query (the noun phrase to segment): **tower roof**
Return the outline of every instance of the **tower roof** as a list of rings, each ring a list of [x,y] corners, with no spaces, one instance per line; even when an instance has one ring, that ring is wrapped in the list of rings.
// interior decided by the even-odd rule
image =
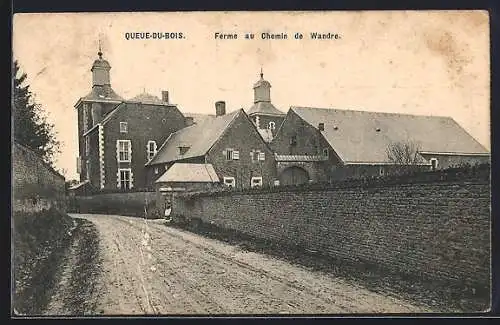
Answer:
[[[102,58],[103,54],[101,47],[100,40],[99,42],[98,59],[95,60],[92,66],[92,70],[97,67],[107,69],[109,70],[111,67],[108,61]]]
[[[271,86],[270,82],[269,82],[263,78],[263,72],[261,67],[260,78],[256,83],[255,83],[253,87],[256,88],[263,86],[266,87],[270,88]]]
[[[259,101],[259,102],[253,104],[249,110],[247,112],[248,115],[252,115],[256,114],[282,116],[286,115],[287,114],[277,109],[272,103],[263,101]]]
[[[111,67],[108,61],[104,59],[100,58],[95,60],[92,66],[92,70],[97,67],[106,69],[110,69]]]

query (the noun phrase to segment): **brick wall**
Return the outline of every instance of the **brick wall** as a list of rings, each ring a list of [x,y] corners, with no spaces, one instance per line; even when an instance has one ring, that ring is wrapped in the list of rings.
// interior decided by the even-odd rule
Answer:
[[[121,193],[113,193],[97,194],[89,196],[75,196],[69,200],[69,208],[70,212],[89,213],[114,214],[131,216],[144,217],[144,209],[147,208],[148,217],[154,216],[156,212],[156,197],[157,193],[153,192],[125,192]]]
[[[65,191],[65,181],[64,177],[45,164],[41,158],[31,150],[19,144],[14,142],[12,148],[12,207],[13,211],[36,212],[53,206],[63,210],[65,209],[66,192]]]
[[[416,182],[356,182],[331,188],[294,188],[226,193],[199,194],[181,199],[176,213],[255,236],[289,244],[297,244],[305,248],[338,258],[378,265],[389,270],[429,278],[447,280],[484,287],[489,285],[490,227],[490,190],[489,169],[479,172],[450,178],[447,174],[430,173],[436,176]]]
[[[490,155],[479,156],[477,155],[451,155],[441,154],[437,155],[429,154],[421,154],[424,158],[428,160],[435,157],[438,161],[437,169],[444,169],[452,167],[457,167],[461,165],[468,165],[466,164],[472,165],[488,163],[490,162]]]
[[[218,176],[223,182],[223,177],[234,177],[236,182],[236,187],[250,187],[251,177],[262,177],[263,184],[268,186],[274,183],[276,176],[276,167],[273,153],[261,137],[253,124],[243,111],[241,111],[226,131],[209,151],[206,157],[207,162],[212,164]],[[235,160],[227,161],[225,151],[228,148],[239,151],[239,159]],[[251,159],[251,152],[257,150],[265,153],[265,160],[259,161]]]
[[[281,116],[275,116],[263,115],[258,114],[254,115],[250,118],[254,121],[254,124],[256,120],[256,116],[260,117],[259,118],[259,129],[268,129],[269,127],[269,122],[272,122],[271,121],[275,123],[275,128],[276,129],[272,130],[273,137],[275,137],[279,128],[281,125],[284,119],[285,115]]]
[[[323,153],[323,149],[327,148],[330,150],[329,154],[331,164],[338,164],[339,160],[331,150],[329,145],[319,131],[315,128],[308,124],[292,111],[290,111],[281,126],[278,133],[271,143],[271,146],[276,153],[283,155],[293,154],[294,155],[319,155]],[[291,145],[290,142],[292,136],[296,136],[296,145]]]
[[[106,189],[117,189],[117,176],[118,168],[131,168],[133,175],[133,187],[138,188],[152,187],[154,185],[148,182],[152,180],[147,178],[146,170],[144,167],[147,161],[147,142],[150,140],[156,141],[158,150],[171,133],[176,131],[184,127],[185,120],[183,115],[176,107],[130,103],[126,103],[124,107],[105,125],[104,135],[105,147],[104,151],[105,157],[105,175],[106,179],[105,186]],[[132,163],[117,163],[116,142],[118,139],[123,140],[131,140],[132,150]],[[120,133],[119,122],[128,122],[128,133]]]

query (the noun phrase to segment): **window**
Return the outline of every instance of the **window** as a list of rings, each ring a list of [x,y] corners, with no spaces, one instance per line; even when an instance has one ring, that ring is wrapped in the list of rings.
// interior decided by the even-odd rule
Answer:
[[[89,111],[90,109],[89,104],[85,103],[84,105],[83,103],[83,125],[84,133],[88,128]]]
[[[271,130],[275,130],[275,122],[271,121],[270,123],[269,121],[269,129]]]
[[[262,182],[262,177],[252,177],[251,180],[251,185],[252,189],[254,187],[262,187],[263,181]]]
[[[88,160],[86,160],[86,180],[90,180],[90,161]]]
[[[438,160],[435,158],[431,158],[430,161],[431,166],[431,170],[436,170],[438,165]]]
[[[379,174],[380,176],[384,176],[385,175],[385,171],[384,167],[380,166],[382,167],[379,167]]]
[[[117,140],[117,158],[118,162],[131,162],[131,144],[130,140]]]
[[[122,189],[130,189],[132,188],[131,177],[131,169],[119,169],[119,172],[118,187]]]
[[[147,160],[149,161],[156,155],[157,151],[157,145],[155,141],[150,140],[147,144]]]
[[[294,146],[297,145],[297,137],[298,136],[294,135],[290,138],[290,145]]]
[[[120,122],[120,133],[127,133],[128,131],[128,123],[126,122]]]
[[[235,178],[233,177],[224,177],[223,180],[225,186],[232,187],[234,188],[235,186]]]
[[[328,157],[329,157],[329,149],[328,148],[324,148],[323,151],[323,156]]]
[[[78,157],[77,158],[77,173],[80,174],[81,174],[82,169],[81,167],[82,161],[80,156]]]
[[[85,154],[87,157],[90,153],[90,142],[88,137],[85,137]]]
[[[263,152],[259,150],[256,150],[251,152],[251,160],[254,161],[264,161],[265,159],[265,152]]]
[[[154,173],[157,174],[159,173],[159,168],[157,167],[154,168]]]
[[[239,160],[239,151],[237,150],[230,149],[226,149],[225,152],[226,159],[227,161],[232,160]]]

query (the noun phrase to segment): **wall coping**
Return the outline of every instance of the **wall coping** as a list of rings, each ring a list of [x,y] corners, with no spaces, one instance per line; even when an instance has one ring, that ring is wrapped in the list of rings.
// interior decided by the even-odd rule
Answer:
[[[334,183],[325,182],[300,185],[280,186],[256,188],[236,189],[226,188],[207,191],[193,191],[182,194],[179,196],[189,199],[197,197],[225,196],[236,195],[250,195],[268,193],[293,192],[327,191],[341,189],[360,189],[388,187],[399,185],[405,185],[409,186],[427,183],[443,184],[451,182],[460,182],[470,184],[483,184],[490,181],[491,164],[482,164],[480,165],[446,169],[434,171],[416,172],[410,174],[394,176],[384,176],[360,179],[349,179]]]

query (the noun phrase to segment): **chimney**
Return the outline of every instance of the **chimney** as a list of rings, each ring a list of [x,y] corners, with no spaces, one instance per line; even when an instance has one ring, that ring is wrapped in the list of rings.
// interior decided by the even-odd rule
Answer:
[[[216,116],[222,116],[226,114],[226,112],[225,101],[218,101],[215,103],[216,111]]]
[[[169,102],[169,92],[167,91],[162,91],[162,100],[163,102],[168,104]]]
[[[324,131],[324,123],[319,123],[318,126],[319,131]]]

